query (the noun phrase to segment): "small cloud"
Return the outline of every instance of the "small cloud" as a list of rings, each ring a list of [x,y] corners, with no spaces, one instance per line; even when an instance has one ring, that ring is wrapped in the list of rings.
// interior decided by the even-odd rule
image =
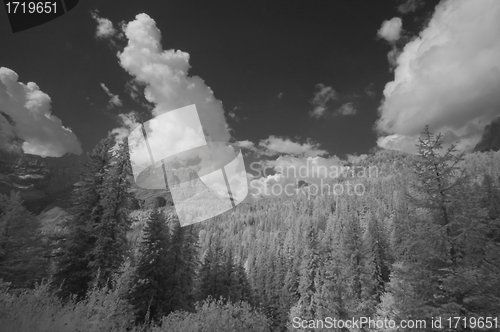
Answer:
[[[241,120],[241,118],[236,115],[235,111],[241,109],[241,107],[237,106],[235,107],[234,107],[232,111],[229,111],[228,116],[236,122],[240,122]]]
[[[373,98],[377,95],[376,94],[374,90],[374,85],[375,84],[371,83],[364,89],[365,94],[371,98]]]
[[[368,156],[367,154],[363,154],[359,155],[359,156],[355,154],[351,155],[352,154],[347,154],[347,161],[352,163],[356,163],[363,160],[367,158]]]
[[[383,22],[381,27],[378,31],[377,34],[379,37],[384,39],[390,43],[394,43],[401,37],[402,27],[402,19],[398,17],[395,17],[390,20],[387,20]]]
[[[378,138],[377,143],[378,146],[389,150],[397,150],[404,151],[415,154],[417,151],[416,145],[418,142],[418,136],[404,136],[406,135],[392,134],[394,135],[389,135]]]
[[[104,83],[100,83],[100,84],[102,88],[108,96],[110,98],[108,104],[108,109],[109,109],[116,106],[122,106],[122,102],[119,97],[120,96],[112,94]]]
[[[313,111],[310,112],[309,115],[314,118],[320,118],[324,116],[325,116],[327,108],[323,106],[316,106]]]
[[[287,155],[307,157],[312,157],[326,155],[328,154],[328,152],[319,148],[319,144],[307,139],[305,143],[301,144],[296,142],[291,141],[290,139],[282,138],[271,135],[268,139],[262,140],[259,142],[260,154],[270,156],[286,154]]]
[[[278,99],[280,99],[281,100],[284,94],[285,93],[281,92],[278,94]]]
[[[349,116],[357,114],[357,111],[352,102],[349,102],[344,104],[334,112],[334,115],[343,116]]]
[[[105,39],[113,37],[117,32],[117,30],[113,27],[113,23],[108,19],[100,17],[97,15],[98,11],[95,11],[91,13],[92,17],[98,24],[95,37],[99,39]]]
[[[329,101],[338,99],[338,96],[336,92],[333,88],[320,83],[316,85],[317,90],[314,94],[314,96],[310,103],[315,106],[313,110],[309,112],[309,115],[314,118],[320,118],[326,115],[327,106],[326,105]]]
[[[421,8],[424,4],[424,0],[400,0],[400,2],[402,2],[397,8],[398,11],[403,14],[407,14],[411,12],[414,12]]]
[[[242,141],[238,141],[236,144],[240,147],[247,149],[253,149],[255,145],[254,143],[248,140],[244,140]]]
[[[113,129],[111,133],[114,137],[117,144],[122,142],[124,138],[126,138],[130,133],[130,132],[138,126],[141,125],[139,121],[139,117],[137,113],[132,111],[128,113],[123,113],[118,115],[118,122],[121,127]]]

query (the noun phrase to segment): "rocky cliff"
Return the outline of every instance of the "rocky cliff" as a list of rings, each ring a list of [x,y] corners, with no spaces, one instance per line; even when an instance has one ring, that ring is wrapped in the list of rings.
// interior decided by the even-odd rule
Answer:
[[[16,191],[20,193],[28,208],[35,213],[39,213],[48,207],[54,206],[67,207],[69,203],[68,199],[74,183],[78,181],[79,174],[81,169],[81,161],[86,157],[68,154],[58,158],[50,157],[45,158],[38,156],[20,153],[0,151],[0,193],[7,194],[12,191]]]
[[[496,151],[500,150],[500,117],[498,117],[485,127],[482,137],[480,141],[473,150],[482,152],[491,150]]]

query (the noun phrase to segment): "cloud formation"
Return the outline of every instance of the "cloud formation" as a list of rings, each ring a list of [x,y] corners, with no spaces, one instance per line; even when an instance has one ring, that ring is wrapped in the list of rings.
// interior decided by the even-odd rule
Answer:
[[[377,33],[379,37],[384,39],[389,42],[392,43],[396,42],[401,36],[402,26],[402,19],[398,17],[394,17],[393,19],[387,20],[383,22],[381,27],[378,31],[378,33]]]
[[[115,95],[111,93],[109,89],[104,83],[100,83],[100,84],[102,88],[108,96],[110,98],[108,104],[108,109],[113,107],[116,106],[122,106],[122,102],[118,95]]]
[[[205,133],[212,141],[227,142],[230,138],[229,128],[226,122],[222,102],[216,99],[212,91],[200,77],[187,75],[190,68],[189,59],[189,54],[178,50],[163,50],[161,43],[161,33],[152,18],[146,14],[138,14],[134,20],[123,26],[124,32],[128,43],[124,50],[118,54],[120,65],[139,83],[144,87],[144,94],[146,99],[155,105],[151,115],[156,116],[192,104],[196,104],[202,126]]]
[[[239,146],[246,149],[253,149],[255,145],[254,143],[248,140],[244,140],[236,143]]]
[[[315,108],[309,112],[309,115],[314,118],[320,118],[326,115],[327,108],[327,104],[329,101],[338,99],[338,95],[333,88],[320,83],[316,85],[316,89],[319,90],[315,92],[313,98],[310,102]]]
[[[364,90],[365,93],[368,97],[373,98],[377,95],[376,94],[374,90],[374,84],[372,83],[370,83]]]
[[[348,116],[355,115],[357,114],[357,110],[354,106],[354,104],[353,102],[349,102],[344,104],[335,111],[334,115],[343,116]]]
[[[314,142],[309,139],[303,144],[291,141],[290,139],[282,138],[271,135],[268,139],[261,140],[259,143],[260,153],[269,156],[282,155],[286,155],[306,157],[311,157],[320,156],[328,154],[328,152],[319,148],[319,144]]]
[[[425,126],[429,125],[431,131],[444,133],[445,142],[458,142],[458,148],[466,150],[472,148],[478,141],[485,125],[500,114],[500,39],[497,34],[500,29],[500,2],[495,0],[473,1],[463,0],[441,2],[437,7],[428,25],[417,38],[407,44],[397,58],[394,81],[387,83],[384,90],[384,99],[379,109],[380,117],[376,124],[379,133],[387,136],[378,139],[378,146],[409,151],[411,143],[415,143],[418,136]]]
[[[115,140],[117,143],[122,142],[124,138],[128,136],[132,130],[141,125],[138,120],[138,116],[136,112],[132,111],[131,112],[120,114],[118,116],[118,122],[121,127],[115,128],[110,133],[115,136]]]
[[[112,37],[117,33],[116,29],[114,27],[112,22],[108,19],[100,17],[97,15],[97,11],[92,13],[92,18],[96,21],[98,25],[97,25],[95,37],[99,39],[104,39]]]
[[[424,0],[400,0],[402,3],[398,5],[397,9],[400,13],[405,14],[412,12],[414,12],[421,8],[424,4]]]
[[[18,81],[18,75],[13,71],[4,67],[0,67],[0,109],[3,113],[0,117],[0,130],[2,134],[0,140],[3,145],[2,149],[9,149],[9,141],[18,138],[23,141],[22,148],[25,153],[47,157],[58,157],[68,153],[80,154],[82,152],[80,142],[71,130],[63,126],[60,119],[51,114],[51,99],[46,93],[42,92],[36,84],[32,82],[25,84]]]

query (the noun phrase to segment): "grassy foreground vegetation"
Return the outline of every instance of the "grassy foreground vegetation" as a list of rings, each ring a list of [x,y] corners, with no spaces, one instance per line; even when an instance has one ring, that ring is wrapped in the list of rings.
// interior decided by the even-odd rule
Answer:
[[[134,321],[130,306],[122,299],[123,292],[127,292],[123,274],[112,283],[116,286],[112,289],[105,287],[101,288],[95,287],[88,292],[85,298],[79,301],[72,299],[64,301],[57,297],[46,282],[38,285],[33,289],[26,289],[21,292],[9,291],[6,283],[0,284],[0,331],[33,332],[73,332],[77,331],[94,332],[121,332],[125,331],[138,332],[194,332],[199,331],[216,332],[243,331],[256,332],[269,331],[267,319],[264,315],[254,309],[246,302],[231,302],[209,298],[196,304],[194,312],[176,311],[163,318],[157,323],[150,322],[137,325]]]

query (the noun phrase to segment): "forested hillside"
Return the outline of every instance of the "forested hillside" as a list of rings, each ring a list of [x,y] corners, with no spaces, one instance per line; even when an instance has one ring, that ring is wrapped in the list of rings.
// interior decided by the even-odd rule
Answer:
[[[377,167],[377,176],[351,179],[366,189],[363,195],[298,195],[293,197],[264,199],[252,204],[245,204],[202,223],[181,228],[172,205],[138,206],[137,191],[132,191],[127,141],[114,151],[111,139],[104,140],[95,148],[84,165],[79,184],[72,192],[72,208],[61,212],[52,224],[27,212],[18,194],[0,195],[0,331],[183,331],[311,331],[334,330],[322,325],[327,316],[340,320],[367,317],[377,320],[426,320],[427,326],[418,330],[473,331],[475,327],[462,321],[450,328],[435,329],[431,327],[432,318],[471,317],[478,320],[497,317],[500,309],[500,152],[479,152],[463,155],[454,150],[441,148],[441,137],[426,132],[420,141],[418,155],[382,150],[349,165],[359,167]],[[362,326],[337,331],[399,330]],[[329,180],[331,185],[348,180],[341,177]]]

